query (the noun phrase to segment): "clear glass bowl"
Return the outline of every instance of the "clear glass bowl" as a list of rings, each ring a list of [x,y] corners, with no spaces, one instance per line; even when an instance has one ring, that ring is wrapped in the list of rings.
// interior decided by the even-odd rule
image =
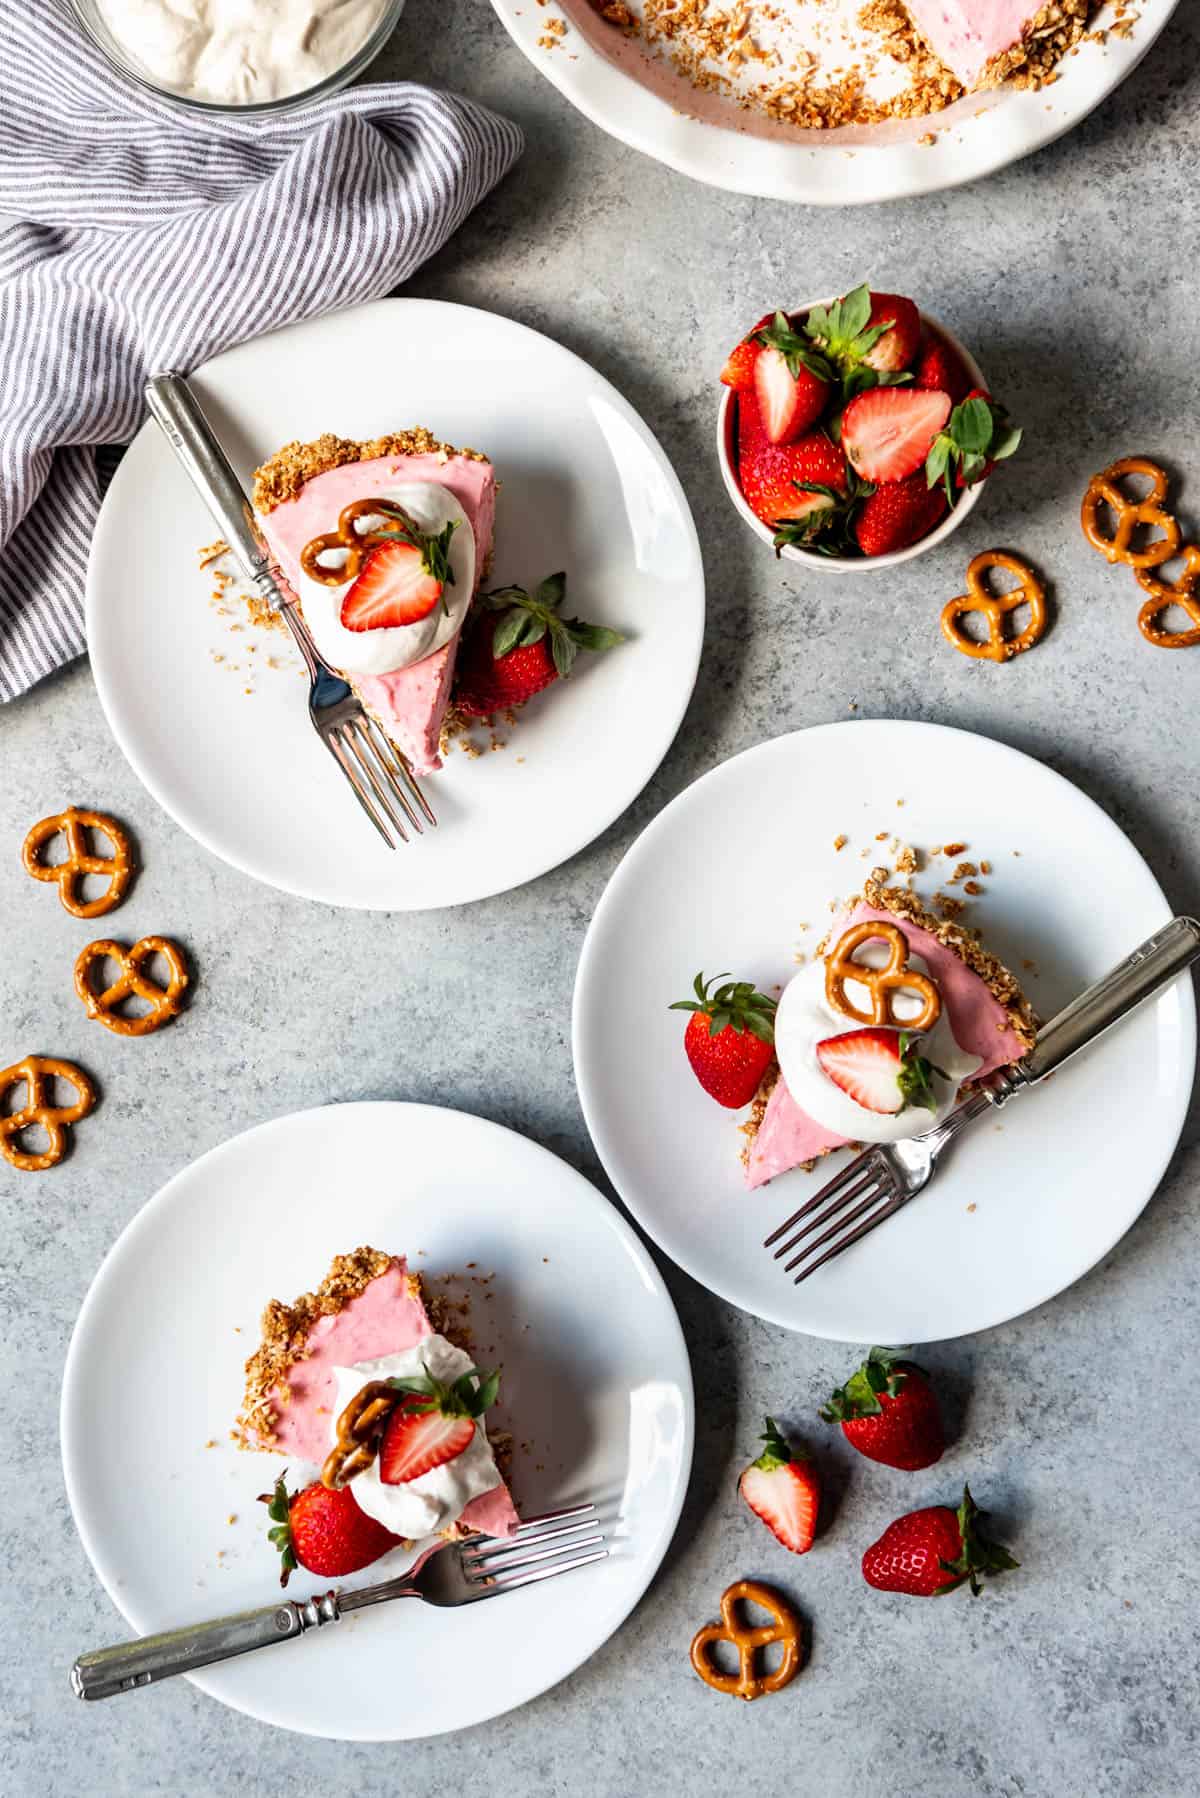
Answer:
[[[70,0],[80,26],[113,68],[134,86],[159,97],[183,111],[191,114],[248,117],[289,113],[338,92],[363,73],[387,43],[403,11],[405,0],[389,0],[374,30],[347,62],[320,82],[291,95],[272,100],[238,104],[196,99],[159,84],[150,74],[136,65],[106,25],[96,0]]]

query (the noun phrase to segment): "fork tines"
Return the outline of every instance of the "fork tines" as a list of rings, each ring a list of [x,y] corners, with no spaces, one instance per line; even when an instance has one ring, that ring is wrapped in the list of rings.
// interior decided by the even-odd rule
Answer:
[[[408,764],[366,712],[361,709],[324,731],[325,740],[365,811],[389,847],[394,847],[392,832],[405,844],[409,839],[404,821],[419,834],[423,832],[422,815],[428,824],[436,827],[437,819]]]
[[[906,1200],[886,1156],[876,1149],[858,1156],[764,1240],[764,1248],[779,1243],[772,1258],[779,1260],[816,1231],[821,1231],[784,1265],[787,1272],[800,1267],[793,1282],[797,1285],[893,1214]],[[799,1230],[794,1227],[808,1219]]]
[[[467,1582],[473,1586],[486,1586],[496,1589],[513,1589],[567,1572],[607,1557],[608,1552],[593,1503],[585,1503],[523,1521],[513,1537],[506,1539],[476,1538],[460,1549],[460,1563]]]

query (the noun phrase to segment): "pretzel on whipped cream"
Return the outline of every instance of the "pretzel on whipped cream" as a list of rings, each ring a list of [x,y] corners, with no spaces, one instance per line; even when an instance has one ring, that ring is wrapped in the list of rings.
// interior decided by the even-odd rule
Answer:
[[[1178,520],[1164,506],[1170,482],[1162,467],[1147,458],[1133,456],[1119,459],[1090,480],[1081,504],[1081,527],[1088,542],[1111,563],[1125,563],[1136,570],[1157,567],[1178,553],[1182,538]],[[1129,499],[1120,484],[1130,475],[1150,480],[1150,489],[1141,499]],[[1164,534],[1137,550],[1133,546],[1133,538],[1140,527],[1156,528]],[[1111,538],[1102,532],[1099,519],[1101,505],[1109,507],[1114,517],[1114,529]]]
[[[305,545],[300,554],[300,564],[305,574],[318,583],[329,586],[341,586],[357,578],[367,556],[374,547],[394,537],[395,532],[371,530],[358,532],[355,521],[364,517],[381,517],[399,522],[410,530],[414,528],[410,516],[396,503],[380,498],[365,498],[351,502],[339,514],[337,531],[315,537]],[[324,553],[345,550],[345,563],[334,568],[319,559]]]
[[[321,1468],[321,1483],[328,1488],[338,1490],[371,1465],[377,1455],[384,1428],[394,1409],[407,1395],[385,1379],[366,1383],[348,1403],[337,1420],[335,1443]]]
[[[743,1578],[727,1588],[720,1599],[721,1621],[703,1625],[692,1641],[690,1653],[692,1668],[707,1685],[719,1692],[752,1701],[762,1695],[777,1692],[793,1680],[802,1662],[802,1625],[797,1615],[779,1593],[759,1582]],[[712,1651],[716,1642],[729,1642],[737,1651],[739,1662],[738,1674],[722,1672],[716,1665]],[[739,1616],[737,1608],[748,1600],[771,1614],[771,1623],[754,1626]],[[757,1660],[761,1651],[775,1642],[782,1645],[782,1657],[778,1667],[767,1673]]]
[[[909,945],[904,933],[895,923],[865,920],[853,925],[845,932],[826,958],[825,990],[828,1003],[834,1009],[867,1026],[885,1026],[917,1032],[929,1030],[941,1015],[941,996],[932,978],[908,967]],[[882,968],[873,968],[853,959],[855,950],[873,939],[886,943],[889,958]],[[911,992],[922,999],[921,1011],[911,1018],[901,1019],[894,1014],[893,995],[900,990]],[[869,989],[870,1009],[864,1012],[846,995],[845,986],[849,979]]]

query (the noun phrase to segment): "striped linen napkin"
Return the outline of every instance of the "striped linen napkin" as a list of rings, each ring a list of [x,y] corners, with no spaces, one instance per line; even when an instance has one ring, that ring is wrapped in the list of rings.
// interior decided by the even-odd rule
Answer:
[[[406,83],[359,86],[294,114],[262,119],[192,117],[124,83],[82,34],[65,0],[0,0],[0,213],[15,221],[0,229],[0,702],[14,697],[84,650],[83,599],[87,554],[100,500],[95,446],[128,442],[141,424],[145,376],[167,366],[186,372],[230,345],[294,321],[385,295],[436,252],[521,153],[519,129],[469,101]]]

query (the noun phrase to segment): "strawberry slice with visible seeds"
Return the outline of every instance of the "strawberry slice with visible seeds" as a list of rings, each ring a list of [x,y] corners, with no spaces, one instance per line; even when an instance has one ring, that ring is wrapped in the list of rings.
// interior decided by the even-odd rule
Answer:
[[[949,1077],[920,1055],[908,1032],[872,1026],[819,1041],[816,1050],[818,1061],[828,1078],[858,1104],[877,1114],[896,1115],[908,1105],[936,1112],[938,1100],[930,1079],[936,1073],[943,1081]]]
[[[863,478],[876,483],[902,480],[921,466],[951,413],[950,396],[944,392],[888,386],[873,388],[856,396],[847,406],[842,419],[841,444],[851,465]]]
[[[405,1484],[459,1457],[472,1442],[477,1419],[494,1403],[499,1384],[499,1372],[484,1374],[472,1367],[448,1386],[428,1373],[391,1379],[388,1383],[403,1395],[387,1423],[379,1448],[379,1478],[388,1485]]]
[[[811,1548],[815,1535],[820,1499],[820,1480],[810,1461],[783,1438],[774,1420],[767,1416],[763,1453],[741,1473],[739,1491],[743,1499],[783,1545],[794,1553],[805,1553]]]
[[[345,628],[357,632],[408,625],[418,622],[434,610],[444,591],[443,583],[426,570],[420,549],[408,544],[388,542],[371,550],[361,571],[343,598],[340,611],[341,622]]]
[[[413,1408],[407,1404],[396,1409],[389,1421],[380,1450],[380,1479],[384,1484],[395,1485],[409,1482],[457,1458],[470,1445],[475,1433],[474,1421],[468,1417],[446,1416],[437,1411]]]

